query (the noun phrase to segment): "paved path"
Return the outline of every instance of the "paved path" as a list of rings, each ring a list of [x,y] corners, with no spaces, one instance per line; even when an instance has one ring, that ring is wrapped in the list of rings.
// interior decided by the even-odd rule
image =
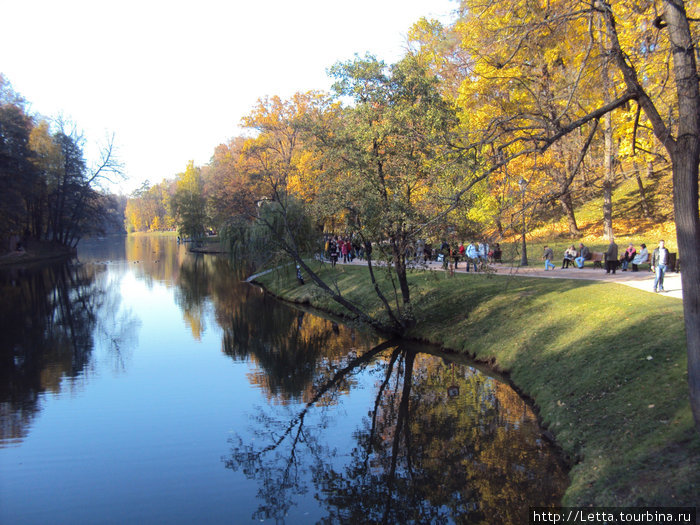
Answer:
[[[506,264],[495,264],[491,265],[499,275],[510,275],[522,277],[533,277],[579,279],[601,281],[621,284],[653,293],[654,274],[647,270],[641,270],[637,272],[617,270],[616,274],[607,274],[604,269],[595,269],[591,267],[580,269],[573,267],[562,269],[559,265],[553,270],[545,271],[541,262],[535,265],[526,267],[510,266]],[[665,292],[661,295],[682,299],[682,293],[680,273],[672,272],[667,272],[664,281]],[[428,265],[429,269],[442,271],[442,263],[430,262]],[[466,265],[461,261],[456,271],[460,273],[466,273]],[[356,259],[350,264],[365,265],[367,262]]]

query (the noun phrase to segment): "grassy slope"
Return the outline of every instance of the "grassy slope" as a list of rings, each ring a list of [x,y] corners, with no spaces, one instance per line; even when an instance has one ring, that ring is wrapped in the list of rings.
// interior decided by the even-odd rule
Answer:
[[[638,249],[641,243],[646,243],[650,252],[657,246],[659,239],[664,239],[669,250],[673,252],[677,251],[675,226],[672,213],[671,174],[663,172],[650,177],[643,177],[647,195],[656,220],[645,219],[642,214],[638,187],[634,178],[620,181],[613,191],[613,226],[616,241],[622,253],[630,242]],[[603,199],[599,191],[577,207],[575,213],[581,236],[572,239],[568,233],[568,225],[557,208],[554,217],[538,228],[528,233],[528,253],[531,264],[539,262],[545,244],[551,246],[558,261],[567,247],[573,244],[578,248],[578,243],[583,242],[593,251],[605,251],[609,242],[603,233]],[[504,250],[504,258],[519,260],[520,238],[518,237],[501,243]]]
[[[535,401],[545,426],[556,436],[557,441],[574,460],[570,486],[564,498],[564,504],[629,505],[697,505],[700,488],[700,438],[694,433],[687,392],[687,373],[681,302],[619,285],[570,280],[461,275],[448,279],[443,273],[417,272],[411,276],[418,323],[409,335],[487,361],[508,372],[516,386]],[[311,285],[299,287],[291,273],[271,273],[259,279],[269,290],[290,300],[309,303],[339,314],[339,308]],[[380,314],[380,308],[361,267],[321,268],[326,279],[334,279],[346,295]]]

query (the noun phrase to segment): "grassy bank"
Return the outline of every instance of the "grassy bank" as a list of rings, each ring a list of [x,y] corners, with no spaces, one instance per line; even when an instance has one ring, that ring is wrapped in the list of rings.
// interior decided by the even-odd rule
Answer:
[[[610,283],[556,279],[544,279],[458,274],[451,278],[440,272],[417,272],[411,275],[412,298],[418,323],[408,336],[438,344],[492,364],[509,375],[517,387],[536,402],[543,423],[574,462],[570,475],[571,484],[562,503],[570,505],[699,505],[700,488],[700,439],[694,431],[688,398],[687,371],[681,301]],[[291,270],[262,275],[257,280],[272,292],[288,300],[306,303],[339,314],[341,309],[310,284],[299,286]],[[362,267],[337,267],[333,270],[328,266],[318,269],[327,282],[335,281],[344,294],[379,316],[382,312]]]

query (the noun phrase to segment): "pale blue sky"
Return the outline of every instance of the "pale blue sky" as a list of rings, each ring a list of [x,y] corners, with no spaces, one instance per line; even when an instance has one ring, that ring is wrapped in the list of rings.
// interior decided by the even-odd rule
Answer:
[[[450,0],[355,0],[341,3],[330,0],[169,1],[35,0],[0,0],[3,24],[0,34],[0,70],[30,103],[33,111],[52,117],[61,114],[77,123],[89,140],[88,156],[107,134],[113,132],[128,178],[119,189],[127,194],[146,179],[154,183],[183,171],[189,159],[200,165],[209,161],[215,146],[240,133],[239,121],[262,95],[289,96],[295,92],[315,89],[326,90],[331,86],[325,70],[334,63],[368,51],[391,63],[403,54],[407,30],[422,16],[448,21],[456,3]]]

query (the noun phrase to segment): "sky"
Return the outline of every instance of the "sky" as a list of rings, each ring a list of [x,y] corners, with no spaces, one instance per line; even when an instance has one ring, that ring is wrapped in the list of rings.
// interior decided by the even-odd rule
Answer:
[[[128,194],[147,180],[154,184],[184,171],[189,159],[200,165],[208,163],[217,145],[243,133],[239,123],[261,97],[277,95],[283,98],[310,90],[329,90],[331,82],[325,71],[335,63],[369,52],[391,64],[403,56],[408,28],[422,16],[448,22],[457,4],[452,0],[354,0],[348,3],[331,0],[206,0],[161,2],[149,0],[110,2],[102,0],[0,0],[3,23],[0,32],[0,71],[30,104],[30,111],[52,118],[60,116],[74,123],[85,135],[88,162],[96,160],[99,147],[113,133],[118,155],[127,178],[108,190]]]

